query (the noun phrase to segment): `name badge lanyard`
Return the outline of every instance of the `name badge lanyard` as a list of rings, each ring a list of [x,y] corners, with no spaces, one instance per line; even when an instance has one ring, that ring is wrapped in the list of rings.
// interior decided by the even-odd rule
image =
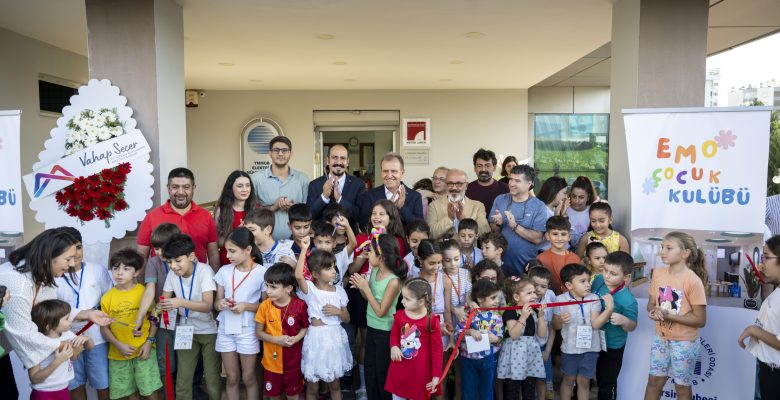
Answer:
[[[579,307],[581,312],[583,323],[584,324],[588,323],[587,322],[585,319],[584,308],[583,304],[582,303],[578,304]],[[571,293],[570,291],[569,294],[570,298],[574,301],[578,301]]]
[[[254,268],[254,264],[250,269],[250,270],[244,278],[242,278],[237,286],[235,284],[235,276],[236,268],[233,269],[231,285],[232,289],[231,300],[230,302],[234,307],[235,303],[235,298],[237,289],[242,285],[251,274]]]
[[[194,288],[194,279],[196,274],[197,268],[197,264],[196,264],[193,270],[193,272],[191,276],[191,282],[190,286],[189,295],[187,299],[189,301],[191,301],[193,286]],[[185,320],[184,324],[186,325],[188,321],[189,308],[185,307],[184,306],[185,312]],[[182,292],[182,296],[184,295],[184,291],[183,280],[181,276],[179,276],[181,290]]]
[[[65,281],[66,283],[72,290],[76,295],[77,299],[76,304],[76,309],[79,309],[80,301],[80,292],[83,280],[83,276],[85,268],[85,263],[82,262],[82,266],[79,278],[78,285],[78,289],[75,288],[70,282],[67,277],[65,277]]]
[[[476,246],[472,251],[471,265],[473,266],[475,264],[476,254]],[[466,257],[464,257],[461,262],[461,267],[465,267],[466,263]]]

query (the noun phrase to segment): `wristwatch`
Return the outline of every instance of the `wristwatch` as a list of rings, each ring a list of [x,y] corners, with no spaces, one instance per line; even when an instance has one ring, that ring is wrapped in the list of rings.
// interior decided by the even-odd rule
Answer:
[[[148,337],[147,338],[146,340],[153,344],[157,343],[156,342],[156,337],[150,337],[152,336]]]

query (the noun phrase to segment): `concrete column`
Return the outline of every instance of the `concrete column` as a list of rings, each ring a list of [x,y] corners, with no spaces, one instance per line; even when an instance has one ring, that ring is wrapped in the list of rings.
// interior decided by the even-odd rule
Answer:
[[[630,194],[627,152],[624,127],[621,110],[627,108],[686,107],[703,107],[704,96],[707,32],[709,4],[708,0],[616,0],[613,5],[611,55],[611,89],[609,155],[609,200],[613,208],[615,228],[625,234],[630,234]]]
[[[154,206],[168,198],[165,186],[168,172],[175,167],[187,165],[186,128],[184,100],[183,21],[182,8],[172,0],[86,0],[89,75],[91,79],[108,79],[121,90],[121,95],[127,97],[129,106],[134,110],[133,116],[151,146],[151,160],[154,167],[155,189]]]

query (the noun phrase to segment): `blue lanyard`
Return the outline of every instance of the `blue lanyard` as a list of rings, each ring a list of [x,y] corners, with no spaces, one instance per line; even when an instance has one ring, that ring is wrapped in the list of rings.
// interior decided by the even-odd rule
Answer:
[[[80,291],[82,284],[83,280],[83,276],[85,268],[85,263],[83,262],[82,261],[81,266],[82,266],[78,283],[78,290],[70,283],[67,277],[65,277],[65,281],[67,285],[71,288],[76,295],[77,299],[76,304],[76,309],[79,309],[80,301]]]
[[[166,277],[169,271],[169,269],[167,261],[163,261],[164,269],[165,267],[165,271]]]
[[[580,309],[583,321],[583,324],[587,323],[584,312],[584,307],[582,303],[581,303],[579,304],[578,304]],[[579,301],[570,293],[572,292],[569,292],[569,295],[573,301]],[[583,299],[584,301],[584,298]]]
[[[194,282],[195,274],[197,270],[197,264],[195,264],[192,275],[191,276],[191,282],[190,286],[189,295],[187,299],[189,301],[191,301],[193,286],[194,288]],[[182,297],[184,293],[183,280],[181,276],[179,276],[180,284],[182,293]],[[189,311],[189,308],[185,307],[185,321],[188,317]]]
[[[472,251],[472,257],[471,261],[472,263],[472,267],[476,265],[476,247],[474,247]],[[465,267],[465,264],[466,258],[464,257],[461,262],[461,267]]]

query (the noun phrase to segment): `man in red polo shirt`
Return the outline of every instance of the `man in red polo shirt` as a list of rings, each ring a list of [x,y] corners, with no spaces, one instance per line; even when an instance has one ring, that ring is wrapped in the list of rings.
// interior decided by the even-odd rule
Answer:
[[[167,222],[177,225],[184,234],[190,235],[196,245],[195,253],[197,258],[200,262],[207,262],[216,271],[221,267],[220,262],[215,221],[210,213],[192,201],[195,185],[193,172],[186,168],[175,168],[169,173],[167,187],[170,198],[166,203],[148,213],[142,222],[138,230],[137,243],[137,250],[146,260],[150,254],[151,246],[151,233],[157,225]]]

